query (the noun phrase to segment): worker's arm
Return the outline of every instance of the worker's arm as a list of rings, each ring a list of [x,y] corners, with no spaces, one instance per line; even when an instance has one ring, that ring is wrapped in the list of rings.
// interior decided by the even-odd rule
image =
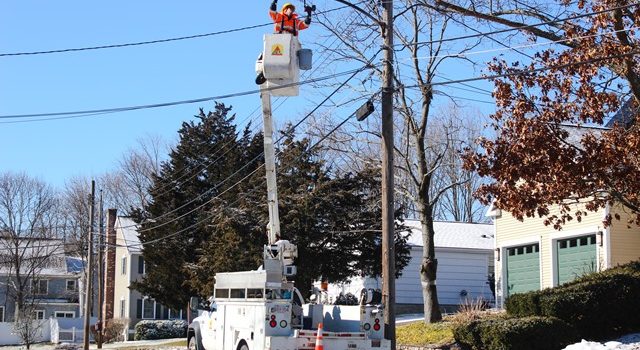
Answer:
[[[273,1],[271,4],[269,14],[273,21],[277,21],[277,0],[273,0]]]
[[[315,9],[315,4],[313,7],[309,6],[305,6],[305,11],[307,14],[306,19],[305,17],[304,23],[306,26],[307,27],[310,25],[311,21],[311,15],[312,13]]]

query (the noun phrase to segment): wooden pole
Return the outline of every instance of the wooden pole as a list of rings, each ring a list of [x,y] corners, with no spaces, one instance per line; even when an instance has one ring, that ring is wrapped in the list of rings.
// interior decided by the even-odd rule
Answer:
[[[90,217],[90,225],[88,235],[88,239],[87,246],[88,244],[87,279],[85,282],[85,291],[84,330],[83,337],[84,345],[83,349],[88,350],[89,348],[90,327],[91,305],[92,282],[93,276],[92,270],[93,256],[93,242],[94,220],[95,198],[95,182],[93,179],[91,182],[90,209],[89,215]]]
[[[100,190],[99,211],[99,228],[98,261],[98,285],[99,283],[98,292],[98,321],[99,327],[97,327],[97,337],[96,341],[98,350],[102,348],[103,335],[103,331],[105,324],[103,308],[104,304],[104,289],[105,285],[104,278],[104,243],[105,239],[104,226],[104,220],[103,195],[102,190]]]
[[[385,338],[391,340],[391,350],[396,350],[395,313],[395,260],[394,237],[394,158],[393,103],[394,88],[393,71],[393,0],[383,0],[383,9],[384,37],[383,52],[384,50],[381,104],[382,122],[382,247],[383,300],[385,307]]]

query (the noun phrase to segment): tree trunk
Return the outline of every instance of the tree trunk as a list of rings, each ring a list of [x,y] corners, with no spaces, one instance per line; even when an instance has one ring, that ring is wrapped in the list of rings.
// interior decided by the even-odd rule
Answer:
[[[434,323],[442,320],[442,315],[439,306],[436,283],[437,263],[435,256],[433,218],[431,212],[433,209],[423,203],[420,215],[423,235],[423,258],[420,271],[424,303],[425,323]]]

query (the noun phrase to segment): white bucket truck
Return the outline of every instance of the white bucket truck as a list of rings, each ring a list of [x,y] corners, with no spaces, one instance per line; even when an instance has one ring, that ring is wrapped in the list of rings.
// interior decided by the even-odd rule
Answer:
[[[360,304],[352,306],[313,304],[303,304],[302,295],[287,278],[295,273],[295,267],[289,263],[296,253],[296,246],[286,241],[278,241],[274,244],[265,246],[265,256],[264,265],[254,271],[219,273],[215,275],[214,301],[209,309],[200,313],[188,327],[188,349],[204,350],[314,350],[318,324],[323,323],[323,344],[325,349],[379,349],[384,350],[390,348],[390,342],[384,339],[384,308],[368,293],[363,293]]]
[[[189,349],[206,350],[314,350],[318,324],[323,323],[323,345],[326,350],[390,349],[390,341],[384,338],[384,311],[379,294],[371,291],[364,292],[360,299],[360,305],[349,306],[327,305],[315,303],[303,304],[303,298],[291,279],[297,272],[292,260],[297,257],[297,247],[286,240],[279,240],[280,232],[271,110],[271,95],[284,96],[294,96],[298,94],[299,68],[310,69],[311,52],[301,50],[297,38],[288,34],[270,34],[265,36],[264,50],[256,69],[264,74],[266,80],[261,86],[261,96],[264,124],[265,165],[268,195],[269,219],[268,229],[269,244],[264,247],[264,263],[258,270],[252,271],[217,273],[215,277],[214,292],[210,306],[190,323],[187,337]],[[199,304],[192,298],[191,311]]]

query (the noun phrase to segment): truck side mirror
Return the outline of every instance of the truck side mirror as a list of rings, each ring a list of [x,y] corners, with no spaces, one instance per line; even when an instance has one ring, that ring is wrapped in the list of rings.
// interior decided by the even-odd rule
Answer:
[[[195,313],[196,312],[197,312],[199,304],[199,298],[194,296],[190,298],[189,306],[191,311]]]

